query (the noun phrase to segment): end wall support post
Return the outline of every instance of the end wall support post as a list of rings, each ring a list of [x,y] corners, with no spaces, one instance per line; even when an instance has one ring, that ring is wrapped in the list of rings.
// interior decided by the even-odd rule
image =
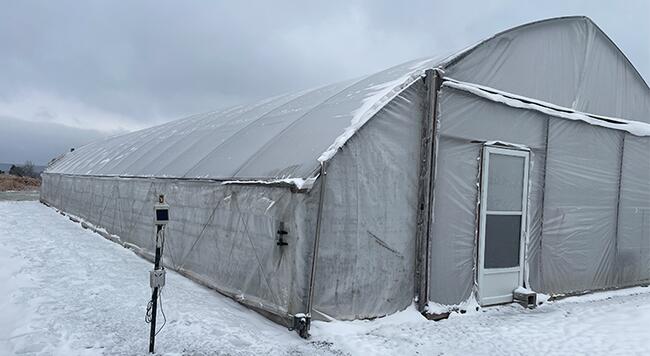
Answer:
[[[442,84],[442,72],[438,69],[430,69],[425,71],[424,81],[426,88],[425,112],[422,123],[419,178],[418,187],[417,225],[416,236],[415,287],[415,300],[419,311],[424,312],[429,300],[430,256],[430,230],[433,218],[435,168],[437,147],[437,109],[438,93]]]
[[[306,309],[306,313],[294,316],[294,328],[302,338],[309,338],[309,333],[313,303],[315,283],[316,271],[320,241],[324,199],[326,186],[327,168],[327,162],[321,162],[320,177],[320,186],[317,216],[312,258],[308,290],[308,297]]]
[[[621,141],[621,145],[619,167],[618,188],[616,210],[615,222],[616,233],[615,231],[614,260],[614,272],[612,277],[612,284],[616,286],[623,285],[626,283],[622,279],[622,274],[620,273],[619,262],[619,241],[622,234],[620,228],[621,210],[622,182],[624,167],[624,151],[626,138],[628,134],[623,132],[623,136]]]

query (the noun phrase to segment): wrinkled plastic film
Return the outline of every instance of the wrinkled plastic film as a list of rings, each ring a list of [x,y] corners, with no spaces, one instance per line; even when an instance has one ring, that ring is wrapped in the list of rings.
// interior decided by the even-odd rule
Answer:
[[[623,134],[619,132],[557,119],[551,119],[549,130],[549,142],[546,171],[542,247],[544,290],[550,293],[562,293],[614,286],[614,272],[619,174],[622,138]]]
[[[479,45],[460,60],[445,68],[445,75],[456,79],[486,86],[589,113],[645,122],[650,122],[650,93],[644,81],[617,47],[590,19],[584,17],[553,19],[523,26],[500,34]]]
[[[358,132],[328,165],[328,177],[326,188],[317,272],[314,308],[318,311],[339,319],[351,319],[373,317],[389,314],[405,308],[412,303],[414,287],[414,277],[418,167],[422,116],[424,112],[425,88],[420,80],[381,110],[372,121]]]
[[[435,221],[431,229],[431,259],[430,298],[433,302],[450,305],[456,305],[470,297],[475,284],[477,203],[479,178],[480,152],[485,141],[501,141],[529,147],[531,151],[529,179],[529,217],[529,242],[526,247],[531,260],[537,259],[537,250],[533,245],[539,240],[541,195],[540,189],[543,176],[546,121],[548,116],[532,111],[516,109],[484,100],[463,92],[443,87],[439,95],[440,138],[437,159],[437,174],[435,184],[435,204],[434,211]],[[537,273],[530,273],[533,283],[538,279]]]
[[[377,112],[397,95],[422,76],[424,69],[434,67],[439,61],[436,57],[408,62],[371,75],[302,92],[280,96],[249,105],[197,115],[158,126],[92,143],[68,153],[47,169],[51,173],[97,176],[148,177],[229,180],[272,180],[292,178],[309,178],[319,166],[319,159],[330,159],[343,144]]]
[[[285,188],[226,186],[215,183],[161,180],[80,177],[45,174],[43,180],[42,199],[67,212],[105,229],[111,234],[119,236],[122,242],[134,246],[145,255],[151,255],[154,250],[153,206],[158,194],[164,194],[170,207],[170,218],[164,254],[165,263],[170,267],[185,273],[242,302],[280,316],[305,311],[309,266],[314,233],[312,224],[316,205],[312,194],[296,194]],[[289,234],[283,236],[286,245],[280,247],[277,243],[280,221]]]
[[[626,135],[624,145],[622,168],[622,175],[619,208],[617,253],[616,258],[616,275],[615,280],[618,285],[626,285],[637,284],[650,279],[650,161],[647,156],[650,151],[650,139],[635,137],[631,135]]]

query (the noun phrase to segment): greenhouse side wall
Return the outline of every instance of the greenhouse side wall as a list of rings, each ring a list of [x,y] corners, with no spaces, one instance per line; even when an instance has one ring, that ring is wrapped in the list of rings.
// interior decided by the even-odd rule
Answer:
[[[318,193],[317,189],[310,194],[291,192],[288,188],[253,185],[223,185],[219,182],[182,180],[71,176],[44,173],[41,200],[67,213],[81,218],[118,236],[123,242],[150,259],[154,246],[153,205],[159,194],[164,194],[170,207],[170,220],[166,236],[164,261],[167,266],[187,275],[243,303],[279,317],[280,322],[290,322],[289,314],[305,312]],[[277,233],[281,221],[288,233],[284,238],[288,245],[277,245]],[[144,275],[148,271],[132,271]]]

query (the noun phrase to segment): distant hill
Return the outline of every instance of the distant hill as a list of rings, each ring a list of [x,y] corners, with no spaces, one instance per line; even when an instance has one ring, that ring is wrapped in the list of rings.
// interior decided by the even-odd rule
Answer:
[[[4,171],[6,173],[9,171],[12,165],[11,163],[0,163],[0,171]],[[34,165],[34,168],[35,172],[40,173],[41,173],[47,168],[46,166]],[[22,165],[22,162],[21,164],[17,164],[18,166]]]

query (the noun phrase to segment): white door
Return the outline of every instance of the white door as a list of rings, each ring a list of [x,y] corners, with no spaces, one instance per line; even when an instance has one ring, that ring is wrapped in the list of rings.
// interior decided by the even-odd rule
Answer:
[[[529,156],[529,151],[485,146],[483,150],[479,231],[478,288],[479,302],[482,306],[512,302],[514,289],[523,285],[524,247],[526,228],[526,218]]]

